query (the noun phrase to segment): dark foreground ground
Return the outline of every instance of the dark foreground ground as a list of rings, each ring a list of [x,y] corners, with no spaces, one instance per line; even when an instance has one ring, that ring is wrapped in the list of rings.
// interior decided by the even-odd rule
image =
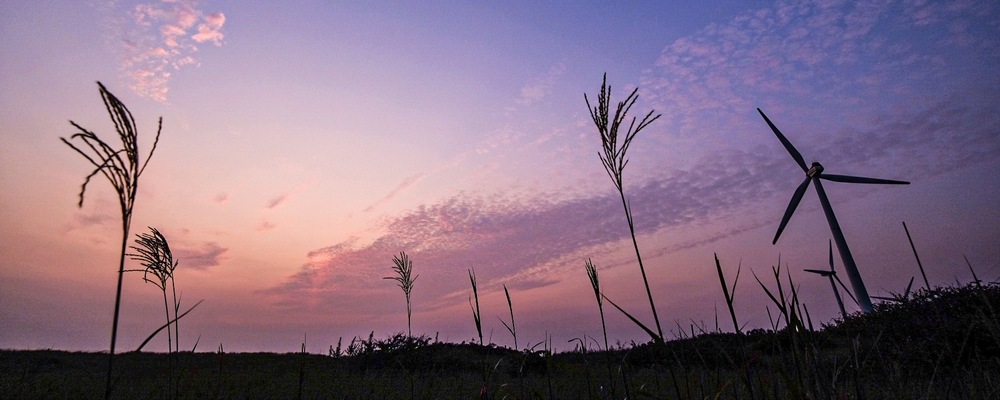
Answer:
[[[873,314],[852,316],[828,326],[813,328],[794,300],[786,303],[778,318],[778,329],[748,331],[742,335],[700,332],[695,326],[696,336],[660,343],[655,342],[609,351],[578,351],[555,354],[512,350],[471,344],[433,343],[427,337],[411,338],[401,335],[380,339],[360,340],[334,355],[250,353],[124,353],[116,359],[116,383],[113,398],[250,399],[292,398],[315,399],[642,399],[700,399],[729,398],[752,399],[899,399],[922,398],[949,399],[1000,399],[1000,285],[991,284],[921,291],[898,302],[883,303]],[[0,352],[0,398],[77,399],[103,398],[107,354],[4,350]]]

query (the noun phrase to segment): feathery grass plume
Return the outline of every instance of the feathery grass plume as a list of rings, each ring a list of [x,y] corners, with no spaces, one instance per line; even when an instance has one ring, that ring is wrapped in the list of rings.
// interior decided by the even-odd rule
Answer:
[[[177,300],[175,286],[173,282],[174,271],[178,265],[178,261],[174,260],[166,238],[156,229],[149,227],[151,233],[137,234],[135,241],[138,246],[130,246],[136,253],[126,254],[132,259],[139,262],[145,268],[141,270],[127,270],[127,272],[143,272],[143,280],[154,285],[162,291],[168,329],[168,352],[173,352],[180,347],[172,345],[172,335],[169,328],[172,320],[167,293],[168,281],[173,288],[173,301],[176,306]],[[174,335],[178,332],[175,325]],[[178,307],[174,307],[175,314]]]
[[[115,303],[112,327],[105,398],[110,397],[112,388],[112,377],[121,301],[123,279],[131,218],[138,186],[138,180],[155,151],[162,128],[162,117],[159,119],[157,133],[146,161],[141,163],[138,147],[138,134],[132,114],[122,102],[105,88],[103,84],[97,81],[103,102],[122,143],[122,148],[116,150],[95,134],[72,121],[69,123],[80,131],[72,136],[59,139],[86,159],[94,168],[85,178],[80,190],[78,206],[82,207],[87,185],[93,177],[99,174],[105,177],[117,193],[122,217],[122,237]],[[75,139],[79,144],[74,144]]]
[[[162,291],[165,310],[167,335],[168,339],[168,352],[173,354],[169,368],[168,385],[175,395],[179,389],[173,373],[175,365],[179,363],[177,356],[180,350],[179,337],[179,316],[180,303],[177,296],[174,271],[178,265],[178,261],[174,260],[166,238],[155,228],[149,227],[151,233],[136,234],[136,246],[129,246],[136,252],[127,254],[132,259],[139,262],[145,268],[141,270],[129,270],[125,272],[143,272],[143,280],[154,285]],[[173,316],[168,302],[167,287],[169,283],[172,294]],[[172,336],[170,328],[171,324],[175,328]]]
[[[586,94],[584,96],[593,121],[598,129],[602,144],[602,151],[599,156],[608,175],[612,180],[621,197],[637,259],[659,336],[661,342],[663,334],[637,243],[633,219],[629,204],[625,197],[623,189],[623,171],[628,162],[627,151],[633,140],[639,132],[661,116],[661,114],[653,115],[653,109],[648,113],[637,124],[634,116],[619,144],[619,136],[621,125],[630,109],[637,99],[637,87],[628,95],[625,100],[618,103],[614,117],[609,120],[611,87],[607,85],[605,73],[602,83],[597,106],[592,106]]]
[[[393,269],[398,275],[394,277],[385,277],[382,279],[389,279],[397,281],[399,286],[404,292],[407,304],[408,335],[412,337],[411,320],[411,292],[415,281],[419,275],[412,277],[412,264],[405,252],[401,252],[399,256],[394,256],[393,259],[394,264]]]

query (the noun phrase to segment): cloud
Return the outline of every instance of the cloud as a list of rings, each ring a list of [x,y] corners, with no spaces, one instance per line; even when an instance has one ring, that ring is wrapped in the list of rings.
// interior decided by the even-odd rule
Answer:
[[[275,197],[268,201],[268,202],[265,206],[266,209],[274,209],[279,206],[283,204],[291,197],[292,193],[285,193]]]
[[[74,214],[74,221],[73,228],[84,228],[92,226],[105,226],[106,223],[115,219],[115,216],[109,213],[99,211],[95,211],[90,213],[78,212]]]
[[[999,52],[997,35],[969,33],[989,25],[989,6],[975,5],[970,2],[947,4],[916,2],[858,2],[782,1],[773,6],[753,11],[724,22],[709,25],[693,35],[679,38],[664,48],[655,66],[642,79],[642,93],[649,96],[664,115],[661,120],[673,134],[686,135],[738,125],[748,111],[757,107],[804,115],[828,114],[852,110],[875,113],[888,111],[895,107],[934,99],[938,94],[957,90],[956,85],[970,78],[959,75],[976,69],[968,66],[996,64]],[[956,53],[954,48],[959,45],[983,51]],[[943,21],[963,21],[945,27]],[[971,30],[966,24],[973,20],[977,27]]]
[[[215,242],[204,242],[193,245],[182,245],[171,249],[176,259],[179,263],[179,267],[203,270],[220,265],[223,259],[223,255],[229,250],[220,246]]]
[[[304,182],[290,189],[286,192],[278,195],[272,198],[268,201],[264,207],[267,210],[272,210],[287,203],[289,201],[297,194],[308,188],[312,184],[308,182]]]
[[[211,14],[205,17],[205,22],[199,25],[198,29],[198,33],[192,36],[192,39],[199,43],[210,41],[217,46],[221,46],[224,36],[221,32],[221,28],[225,22],[225,17],[221,12]]]
[[[111,6],[112,12],[122,14],[112,28],[123,50],[121,69],[131,81],[130,88],[137,94],[165,102],[169,88],[169,82],[174,73],[189,65],[199,65],[194,55],[199,49],[197,44],[210,42],[216,46],[222,46],[224,36],[222,32],[226,17],[220,12],[205,14],[198,8],[198,0],[164,0],[160,2],[150,2],[137,4],[129,10],[119,8],[116,1]]]
[[[275,228],[276,226],[275,224],[267,220],[263,220],[255,226],[255,230],[259,232],[263,232],[271,230]]]
[[[218,194],[213,198],[213,202],[220,204],[224,204],[228,203],[229,198],[228,194],[223,192]]]
[[[418,183],[425,178],[426,174],[422,173],[418,173],[405,179],[395,188],[385,196],[363,210],[365,212],[370,212],[374,210],[378,207],[388,202]]]
[[[266,292],[282,304],[311,304],[326,298],[332,304],[380,287],[379,279],[383,270],[387,271],[390,254],[406,251],[415,262],[426,284],[440,299],[463,289],[463,280],[453,277],[474,266],[481,275],[485,286],[500,279],[511,288],[525,289],[556,284],[566,275],[557,267],[571,260],[582,251],[601,252],[600,247],[626,239],[628,232],[618,194],[610,191],[605,195],[554,201],[549,195],[524,199],[493,196],[487,198],[464,194],[455,196],[438,203],[425,205],[386,220],[382,228],[386,233],[367,244],[360,244],[356,238],[308,253],[309,262],[282,284]],[[640,236],[714,217],[735,207],[749,207],[774,192],[766,185],[753,186],[755,177],[742,175],[740,165],[721,163],[708,163],[690,172],[681,171],[671,176],[649,181],[627,190],[636,221],[636,231]],[[748,153],[730,155],[753,159],[761,156]],[[419,265],[428,265],[434,268],[422,269]],[[718,240],[725,235],[705,240]]]
[[[308,262],[281,284],[264,292],[276,303],[289,307],[342,304],[382,288],[381,276],[388,271],[391,255],[405,250],[421,274],[425,290],[435,300],[423,302],[433,308],[463,301],[467,282],[461,278],[468,267],[477,269],[484,287],[504,283],[511,288],[524,289],[557,284],[586,258],[606,254],[629,237],[620,200],[608,181],[606,193],[573,198],[543,195],[529,197],[457,195],[436,203],[423,205],[384,220],[381,230],[385,232],[366,244],[355,238],[308,253]],[[773,225],[800,178],[786,179],[796,167],[774,138],[774,147],[720,148],[714,154],[693,161],[689,168],[669,170],[625,189],[634,216],[636,233],[641,236],[674,230],[687,232],[683,241],[644,241],[643,255],[654,257],[717,242],[762,226]],[[836,133],[811,142],[795,141],[803,137],[786,132],[807,158],[822,153],[829,172],[918,181],[993,159],[1000,151],[1000,140],[995,127],[1000,125],[1000,105],[986,100],[997,91],[986,86],[929,106],[865,121],[865,128],[842,126]],[[712,226],[712,221],[723,221],[724,228],[705,232],[688,228]],[[763,121],[757,121],[759,134],[771,135]],[[760,208],[779,207],[773,215],[761,215]],[[880,188],[872,185],[867,192],[855,192],[855,199]],[[615,267],[605,261],[603,267]]]
[[[558,78],[562,76],[566,70],[566,65],[561,63],[552,67],[546,74],[534,80],[530,83],[521,88],[520,95],[515,101],[518,105],[526,106],[530,105],[543,99],[550,94]]]

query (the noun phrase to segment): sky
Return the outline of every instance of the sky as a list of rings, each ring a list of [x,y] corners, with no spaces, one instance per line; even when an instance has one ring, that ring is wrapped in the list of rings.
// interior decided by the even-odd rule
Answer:
[[[174,277],[183,308],[204,301],[180,322],[180,346],[185,349],[284,352],[326,352],[340,340],[406,332],[406,299],[391,277],[392,257],[404,251],[413,262],[413,333],[458,343],[477,337],[471,309],[469,271],[476,273],[486,341],[511,347],[505,286],[510,294],[520,344],[535,345],[549,338],[556,350],[572,350],[574,337],[602,344],[599,309],[583,265],[589,258],[597,267],[603,293],[651,327],[653,321],[618,192],[597,157],[601,143],[583,96],[595,100],[605,73],[615,103],[638,88],[632,115],[663,114],[633,140],[623,181],[652,295],[667,338],[701,329],[732,331],[714,262],[716,254],[735,293],[736,316],[745,329],[770,327],[769,301],[754,276],[773,289],[772,266],[794,281],[815,325],[829,323],[840,314],[827,281],[802,269],[826,268],[830,229],[811,187],[777,243],[770,243],[802,173],[757,112],[760,107],[810,163],[819,160],[829,173],[910,181],[904,186],[828,183],[824,185],[870,294],[885,297],[924,284],[902,225],[906,222],[931,286],[966,284],[973,279],[965,257],[984,281],[1000,279],[1000,74],[1000,5],[979,1],[761,1],[643,2],[441,2],[13,1],[0,6],[0,349],[108,350],[121,236],[116,195],[105,179],[91,180],[80,208],[78,194],[91,165],[59,140],[77,133],[70,120],[117,145],[117,138],[100,98],[97,80],[123,101],[135,116],[143,159],[150,152],[160,116],[163,132],[139,184],[129,239],[153,226],[164,234],[179,264]],[[118,351],[133,349],[165,320],[160,290],[128,272],[124,284]],[[649,337],[615,309],[605,308],[610,343],[645,342]],[[158,338],[146,350],[166,351],[166,338]]]

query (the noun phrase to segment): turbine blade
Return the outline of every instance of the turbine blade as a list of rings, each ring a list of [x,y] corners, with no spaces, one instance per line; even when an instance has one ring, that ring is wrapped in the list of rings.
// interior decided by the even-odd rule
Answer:
[[[794,193],[783,217],[772,243],[775,244],[790,218],[794,212],[810,182],[812,178],[807,177]]]
[[[883,179],[851,176],[828,174],[820,174],[819,178],[837,182],[853,183],[872,184],[910,184],[906,181],[902,181]]]
[[[833,275],[834,274],[830,271],[822,270],[808,269],[804,269],[804,271],[814,273],[826,277]]]
[[[758,107],[758,111],[786,149],[803,171],[808,171],[808,168],[802,156],[779,130]]]

